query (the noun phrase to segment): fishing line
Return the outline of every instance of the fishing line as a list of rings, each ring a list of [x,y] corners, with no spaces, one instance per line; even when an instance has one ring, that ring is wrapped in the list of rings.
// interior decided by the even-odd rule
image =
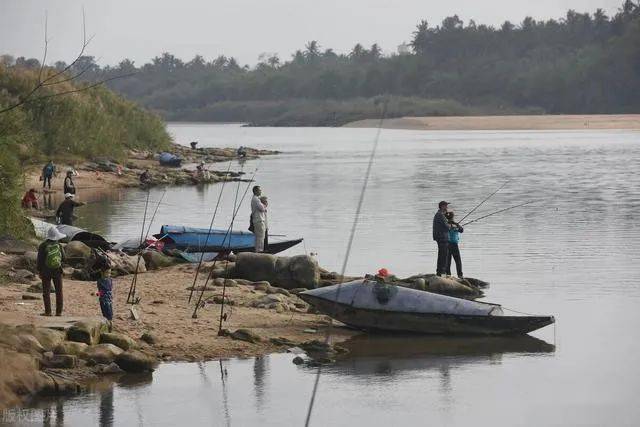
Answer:
[[[379,124],[365,174],[365,178],[358,202],[357,207],[348,242],[346,252],[341,271],[340,282],[338,285],[334,306],[334,315],[335,313],[335,308],[338,304],[342,281],[343,281],[351,251],[364,199],[370,176],[373,163],[377,149],[382,128],[383,121],[386,115],[388,100],[385,100],[383,106]],[[311,398],[309,404],[305,423],[305,427],[309,426],[321,375],[321,365],[319,365],[317,371]],[[333,319],[329,315],[329,324],[325,338],[325,344],[328,344],[331,336],[333,324]]]
[[[202,265],[204,258],[206,248],[211,232],[221,199],[225,186],[227,181],[225,180],[222,185],[211,220],[204,246],[195,274],[193,284],[191,288],[188,300],[188,303],[190,303],[193,295],[200,269]],[[227,172],[229,171],[233,160],[230,160],[228,165]]]
[[[535,201],[530,201],[523,203],[496,211],[472,220],[464,224],[461,224],[461,226],[465,227],[468,225],[478,221],[485,218],[507,211],[523,206],[531,204],[537,202]]]
[[[493,196],[497,193],[508,184],[511,180],[512,179],[509,179],[501,186],[495,191],[488,196],[483,200],[468,213],[461,219],[457,221],[460,223],[474,212],[483,204],[487,201]]]

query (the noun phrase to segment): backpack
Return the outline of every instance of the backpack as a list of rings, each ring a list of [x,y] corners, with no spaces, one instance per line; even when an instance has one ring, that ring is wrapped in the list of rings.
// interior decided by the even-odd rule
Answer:
[[[51,270],[55,270],[59,269],[62,265],[62,252],[61,247],[59,243],[48,243],[45,249],[45,264],[47,268]]]

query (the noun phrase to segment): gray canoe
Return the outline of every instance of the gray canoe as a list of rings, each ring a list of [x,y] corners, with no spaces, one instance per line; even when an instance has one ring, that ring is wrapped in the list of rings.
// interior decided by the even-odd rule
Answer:
[[[500,305],[467,300],[438,294],[364,280],[357,280],[352,282],[302,292],[297,295],[320,311],[345,324],[356,328],[375,331],[389,331],[428,334],[461,335],[498,335],[525,334],[555,322],[553,316],[505,316]]]

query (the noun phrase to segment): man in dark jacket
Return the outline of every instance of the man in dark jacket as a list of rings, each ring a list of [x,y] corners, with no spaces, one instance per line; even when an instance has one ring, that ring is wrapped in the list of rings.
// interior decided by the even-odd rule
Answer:
[[[438,252],[436,274],[439,276],[445,275],[448,257],[448,249],[449,231],[451,227],[445,216],[449,203],[445,201],[441,201],[439,204],[439,208],[434,217],[433,222],[433,240],[436,241],[438,248]]]
[[[63,185],[63,189],[65,194],[71,194],[75,195],[76,193],[76,189],[72,179],[73,175],[73,171],[72,170],[68,170],[65,177]]]
[[[62,263],[64,259],[64,251],[58,241],[66,236],[59,231],[55,227],[51,227],[47,233],[47,239],[38,247],[37,262],[37,270],[42,281],[43,292],[44,312],[44,316],[51,316],[51,305],[50,294],[52,281],[55,288],[56,300],[56,316],[61,316],[63,309],[62,270]]]
[[[67,193],[65,196],[65,200],[61,203],[56,211],[56,218],[58,218],[60,224],[69,225],[73,225],[73,213],[75,207],[83,206],[85,204],[82,202],[77,202],[73,200],[74,196],[73,194]]]

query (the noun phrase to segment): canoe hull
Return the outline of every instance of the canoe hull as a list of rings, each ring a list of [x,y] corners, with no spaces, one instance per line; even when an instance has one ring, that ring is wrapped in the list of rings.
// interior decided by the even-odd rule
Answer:
[[[338,303],[302,293],[297,295],[319,311],[349,326],[359,329],[375,332],[402,332],[435,335],[519,335],[528,333],[554,323],[554,316],[492,316],[405,312],[357,308],[347,304]]]

